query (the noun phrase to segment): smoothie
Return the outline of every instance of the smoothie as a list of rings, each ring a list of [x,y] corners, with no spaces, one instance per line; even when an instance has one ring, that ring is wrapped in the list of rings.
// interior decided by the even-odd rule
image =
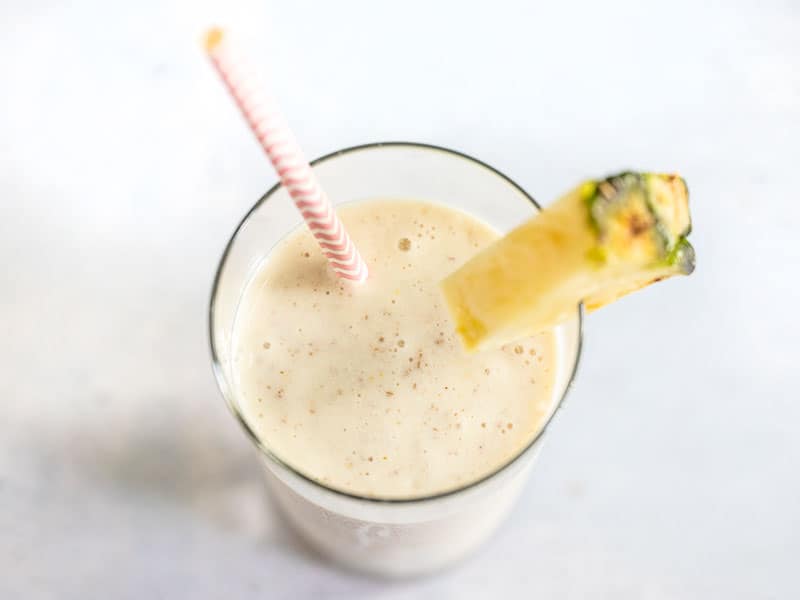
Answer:
[[[291,468],[331,488],[361,496],[389,499],[426,497],[459,488],[486,477],[514,458],[535,438],[555,408],[556,337],[550,332],[475,354],[465,353],[456,337],[438,286],[442,279],[499,236],[489,226],[467,214],[446,206],[417,201],[379,200],[340,205],[336,210],[370,267],[370,279],[356,288],[333,277],[313,237],[305,227],[298,228],[275,246],[246,285],[235,319],[233,335],[233,376],[241,413],[262,444]]]

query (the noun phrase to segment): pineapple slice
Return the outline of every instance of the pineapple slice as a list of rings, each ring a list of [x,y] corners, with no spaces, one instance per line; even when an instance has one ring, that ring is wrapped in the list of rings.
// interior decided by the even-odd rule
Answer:
[[[694,250],[686,239],[691,227],[688,205],[688,190],[683,179],[676,175],[625,172],[602,180],[587,181],[475,256],[442,282],[443,293],[459,334],[467,350],[500,345],[556,325],[573,315],[580,301],[591,311],[658,280],[678,274],[691,274],[695,265]]]

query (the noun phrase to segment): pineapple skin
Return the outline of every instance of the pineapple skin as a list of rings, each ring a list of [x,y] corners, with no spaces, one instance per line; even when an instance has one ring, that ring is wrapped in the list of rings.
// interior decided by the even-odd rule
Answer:
[[[679,273],[688,274],[694,269],[694,250],[685,238],[691,227],[688,209],[688,192],[685,182],[676,175],[644,174],[627,172],[604,179],[585,182],[477,255],[443,281],[441,289],[465,348],[472,351],[484,346],[496,346],[540,332],[569,318],[582,300],[589,310],[594,310],[650,283]]]

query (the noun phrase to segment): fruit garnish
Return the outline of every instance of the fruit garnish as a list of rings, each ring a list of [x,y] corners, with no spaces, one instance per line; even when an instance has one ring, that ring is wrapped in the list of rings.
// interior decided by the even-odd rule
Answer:
[[[500,345],[552,327],[572,316],[581,301],[589,312],[652,283],[674,275],[691,273],[695,266],[694,250],[686,238],[691,229],[686,182],[678,175],[625,172],[603,179],[586,181],[526,222],[476,255],[442,282],[442,289],[458,333],[468,350]]]

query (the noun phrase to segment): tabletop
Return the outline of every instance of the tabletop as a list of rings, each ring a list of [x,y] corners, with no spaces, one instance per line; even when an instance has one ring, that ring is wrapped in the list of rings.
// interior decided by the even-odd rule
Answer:
[[[800,300],[797,171],[800,150],[800,8],[796,2],[510,2],[226,2],[10,2],[0,5],[0,332],[0,389],[4,403],[0,426],[0,598],[486,598],[787,598],[800,596],[800,435],[797,305]],[[670,280],[590,315],[578,384],[551,430],[532,478],[509,520],[478,554],[449,571],[420,580],[388,582],[345,573],[315,557],[272,510],[251,445],[228,414],[211,374],[206,329],[209,286],[221,250],[242,214],[276,179],[204,58],[199,41],[205,26],[225,24],[271,83],[308,155],[317,156],[346,146],[381,140],[411,140],[451,147],[476,156],[511,176],[545,205],[582,178],[629,168],[682,172],[690,184],[698,267],[693,277]]]

